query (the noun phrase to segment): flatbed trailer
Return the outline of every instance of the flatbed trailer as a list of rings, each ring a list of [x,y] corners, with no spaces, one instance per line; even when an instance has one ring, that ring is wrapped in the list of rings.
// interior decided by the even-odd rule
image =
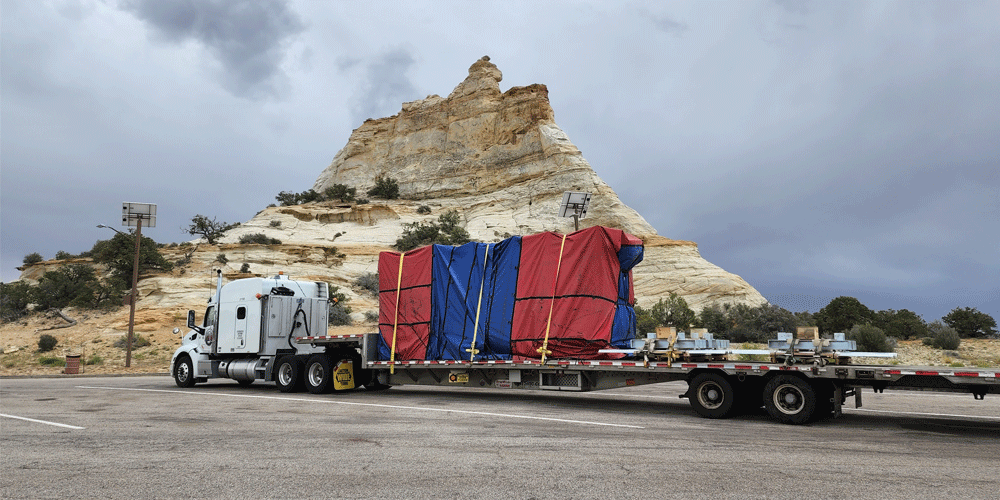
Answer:
[[[697,414],[709,418],[726,418],[763,406],[772,417],[783,423],[800,424],[819,419],[839,416],[847,398],[853,397],[855,406],[862,407],[862,391],[868,387],[877,393],[890,389],[971,393],[977,401],[989,394],[1000,394],[1000,368],[987,369],[844,364],[831,364],[820,358],[780,357],[772,361],[729,361],[726,353],[716,353],[708,361],[630,359],[612,360],[486,360],[472,361],[450,360],[419,360],[389,361],[377,360],[378,333],[295,337],[295,344],[324,350],[325,354],[314,354],[304,361],[303,381],[310,392],[329,392],[332,386],[330,368],[338,361],[354,360],[357,384],[378,390],[396,385],[420,385],[494,388],[500,390],[544,390],[584,392],[684,380],[690,387],[678,397],[687,398]],[[291,387],[279,381],[279,388]]]

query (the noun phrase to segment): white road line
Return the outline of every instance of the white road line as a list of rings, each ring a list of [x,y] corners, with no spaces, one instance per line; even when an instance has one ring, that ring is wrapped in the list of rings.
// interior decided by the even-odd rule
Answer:
[[[0,414],[0,417],[2,417],[23,420],[25,421],[44,424],[60,427],[78,430],[82,430],[86,428],[82,427],[65,424],[47,421],[29,418],[5,414]]]
[[[577,424],[640,429],[644,429],[644,426],[588,421],[563,419],[546,417],[463,410],[433,408],[369,403],[312,399],[289,397],[218,393],[214,392],[193,392],[177,390],[167,390],[132,388],[92,386],[77,386],[77,388],[86,389],[118,390],[125,391],[156,392],[187,395],[207,395],[240,398],[252,398],[285,401],[296,401],[314,403],[320,403],[408,410],[453,413],[512,418],[548,421]]]
[[[995,420],[1000,421],[1000,417],[985,416],[977,415],[952,414],[921,412],[912,412],[898,411],[884,410],[848,408],[844,408],[844,412],[863,412],[882,413],[904,415],[929,416],[940,417],[948,417],[969,418]]]

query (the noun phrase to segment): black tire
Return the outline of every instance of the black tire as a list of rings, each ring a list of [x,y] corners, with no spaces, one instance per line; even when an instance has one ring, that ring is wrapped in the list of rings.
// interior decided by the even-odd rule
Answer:
[[[764,389],[764,404],[767,411],[774,419],[786,424],[803,424],[809,422],[816,414],[818,398],[816,390],[809,382],[797,376],[785,374],[779,374],[769,381]]]
[[[303,375],[306,387],[310,393],[319,394],[332,392],[334,388],[334,382],[333,377],[334,373],[333,362],[331,356],[324,354],[314,354],[308,360],[305,365],[305,369]]]
[[[297,392],[301,390],[303,385],[302,368],[300,360],[295,357],[290,355],[279,358],[275,364],[274,373],[274,378],[276,385],[281,392],[286,393]]]
[[[173,376],[177,387],[190,388],[194,386],[196,382],[196,379],[193,367],[193,363],[189,356],[185,355],[178,358],[177,362],[175,363]]]
[[[736,397],[732,385],[725,376],[715,373],[702,373],[695,376],[689,383],[688,398],[691,405],[699,415],[708,418],[720,419],[729,417],[733,412],[736,401]]]
[[[237,381],[239,385],[244,387],[252,385],[254,382],[254,380],[247,380],[239,379],[241,380],[237,380]]]

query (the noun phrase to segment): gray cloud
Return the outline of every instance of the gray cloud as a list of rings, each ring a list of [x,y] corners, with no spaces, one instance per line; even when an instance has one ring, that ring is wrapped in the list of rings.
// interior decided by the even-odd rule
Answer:
[[[688,24],[678,21],[667,15],[659,15],[648,12],[644,12],[644,15],[646,15],[657,29],[666,33],[680,36],[686,32],[689,28]]]
[[[350,106],[353,123],[359,124],[368,118],[378,118],[392,115],[399,111],[402,103],[419,97],[415,87],[406,72],[416,63],[411,53],[404,48],[398,48],[379,55],[366,63],[356,59],[343,59],[337,64],[342,72],[351,71],[363,66],[365,72],[356,94],[352,98]]]
[[[222,65],[222,83],[227,90],[238,96],[252,98],[276,94],[279,84],[277,80],[282,74],[280,66],[284,58],[287,40],[303,31],[305,26],[284,0],[237,1],[221,0],[124,0],[120,6],[146,22],[166,41],[179,44],[187,40],[195,40],[204,46]]]

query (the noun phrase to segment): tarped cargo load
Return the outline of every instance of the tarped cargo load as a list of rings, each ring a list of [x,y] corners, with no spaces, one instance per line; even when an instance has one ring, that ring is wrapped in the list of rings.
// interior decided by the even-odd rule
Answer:
[[[642,240],[617,229],[593,227],[567,235],[548,233],[509,238],[498,243],[470,243],[457,247],[435,245],[402,253],[382,252],[379,259],[380,359],[408,360],[539,359],[544,345],[548,357],[597,359],[604,357],[597,350],[608,348],[627,348],[636,331],[631,270],[642,258]]]

